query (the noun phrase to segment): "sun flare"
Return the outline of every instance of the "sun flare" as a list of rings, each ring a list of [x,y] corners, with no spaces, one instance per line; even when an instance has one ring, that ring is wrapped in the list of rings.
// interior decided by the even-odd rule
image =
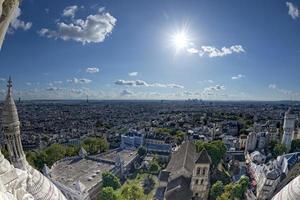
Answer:
[[[189,43],[189,38],[187,34],[185,33],[187,32],[182,31],[177,33],[172,36],[172,42],[176,49],[179,50],[187,47]]]

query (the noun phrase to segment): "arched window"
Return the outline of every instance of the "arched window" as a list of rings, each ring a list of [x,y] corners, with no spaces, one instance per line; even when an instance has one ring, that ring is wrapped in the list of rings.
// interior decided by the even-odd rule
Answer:
[[[205,175],[206,173],[206,168],[203,168],[202,175]]]
[[[201,170],[200,166],[199,168],[198,166],[196,174],[199,175]]]

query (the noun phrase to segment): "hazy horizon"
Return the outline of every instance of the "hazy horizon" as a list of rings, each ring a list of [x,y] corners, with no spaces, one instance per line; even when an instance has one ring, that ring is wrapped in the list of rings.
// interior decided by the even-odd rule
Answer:
[[[131,0],[124,2],[105,0],[100,2],[96,0],[87,1],[71,0],[62,1],[54,0],[50,4],[44,1],[24,0],[16,12],[0,53],[0,100],[6,95],[6,83],[8,76],[12,75],[14,90],[14,97],[30,100],[39,99],[85,99],[88,94],[90,99],[103,100],[181,100],[192,99],[238,101],[281,101],[300,100],[299,57],[300,53],[299,42],[300,26],[299,9],[300,1],[251,1],[243,2],[236,0],[225,1],[193,0],[182,1],[178,0],[168,1]]]

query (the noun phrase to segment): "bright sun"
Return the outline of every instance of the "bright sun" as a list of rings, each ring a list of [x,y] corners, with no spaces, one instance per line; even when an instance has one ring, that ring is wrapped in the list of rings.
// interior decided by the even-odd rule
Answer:
[[[180,31],[182,32],[179,32],[173,35],[172,38],[172,42],[178,51],[179,50],[187,47],[189,43],[189,39],[187,35],[184,31]]]

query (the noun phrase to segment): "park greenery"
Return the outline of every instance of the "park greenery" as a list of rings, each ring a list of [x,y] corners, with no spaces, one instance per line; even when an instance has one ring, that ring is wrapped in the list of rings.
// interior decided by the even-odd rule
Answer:
[[[210,193],[210,200],[240,200],[245,199],[245,193],[247,190],[249,186],[249,178],[245,176],[242,176],[239,181],[235,183],[230,183],[224,186],[222,182],[221,181],[217,181],[217,182],[213,184]]]
[[[42,170],[45,164],[50,167],[57,161],[66,157],[70,157],[78,155],[78,152],[80,148],[80,146],[84,147],[89,154],[93,154],[103,152],[107,150],[108,148],[108,144],[106,140],[102,138],[86,138],[82,143],[81,145],[73,146],[75,145],[66,146],[59,144],[53,144],[50,146],[40,150],[30,151],[26,153],[27,161],[33,166],[39,170]]]
[[[145,177],[142,182],[138,181],[138,179],[129,181],[127,181],[121,186],[118,178],[114,175],[109,172],[107,172],[102,174],[103,178],[103,187],[99,197],[99,200],[143,200],[147,199],[146,194],[149,194],[150,191],[153,190],[155,183],[154,179],[149,176]]]
[[[292,141],[291,146],[291,152],[296,152],[294,151],[300,150],[300,139],[296,139]]]
[[[277,158],[279,156],[285,154],[283,153],[287,153],[287,150],[284,144],[279,143],[278,141],[272,140],[269,143],[269,150],[271,153],[273,157],[273,158]]]
[[[108,150],[109,146],[108,142],[105,139],[101,138],[96,138],[90,137],[83,140],[82,147],[90,154],[96,154],[100,152],[104,152]]]
[[[168,135],[172,138],[178,143],[176,144],[180,144],[184,139],[185,133],[183,131],[175,129],[165,128],[156,128],[155,131],[156,134],[163,134]]]
[[[152,174],[158,174],[161,168],[157,159],[152,159],[150,163],[149,164],[149,172]]]
[[[114,175],[112,173],[108,172],[104,172],[102,175],[103,185],[103,187],[110,187],[114,189],[115,190],[120,188],[121,186],[119,179]]]
[[[213,166],[216,167],[220,162],[225,154],[227,149],[226,148],[225,144],[221,141],[213,141],[209,142],[199,141],[201,140],[197,141],[196,140],[195,144],[198,152],[203,151],[201,150],[206,149],[211,158]]]
[[[142,157],[146,156],[147,152],[147,149],[143,146],[142,148],[141,146],[138,150],[138,154],[141,158]]]

